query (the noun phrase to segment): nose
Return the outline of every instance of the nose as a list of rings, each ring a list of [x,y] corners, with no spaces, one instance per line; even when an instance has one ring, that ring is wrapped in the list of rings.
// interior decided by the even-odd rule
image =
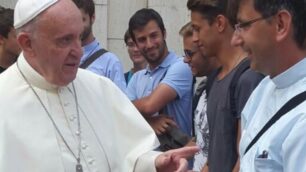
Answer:
[[[243,42],[243,40],[241,36],[238,32],[239,31],[235,30],[232,36],[231,41],[231,45],[234,46],[241,46]]]
[[[149,49],[153,47],[153,43],[151,39],[149,38],[148,37],[146,41],[146,45],[147,49]]]
[[[199,41],[199,33],[197,31],[193,31],[192,38],[192,40],[194,43],[198,43]]]
[[[81,58],[83,54],[83,51],[81,43],[81,39],[77,39],[74,43],[72,49],[72,54],[77,57]]]

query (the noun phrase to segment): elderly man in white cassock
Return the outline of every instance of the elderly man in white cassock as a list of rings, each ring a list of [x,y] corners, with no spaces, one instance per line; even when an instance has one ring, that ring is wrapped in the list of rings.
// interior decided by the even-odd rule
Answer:
[[[0,172],[131,172],[150,172],[156,171],[160,172],[187,171],[186,157],[192,156],[198,149],[197,147],[184,148],[162,153],[153,151],[159,144],[153,131],[122,92],[109,80],[78,68],[82,52],[80,39],[83,27],[81,13],[71,0],[18,0],[15,9],[15,21],[14,25],[17,30],[17,39],[22,51],[17,62],[13,65],[0,76]]]

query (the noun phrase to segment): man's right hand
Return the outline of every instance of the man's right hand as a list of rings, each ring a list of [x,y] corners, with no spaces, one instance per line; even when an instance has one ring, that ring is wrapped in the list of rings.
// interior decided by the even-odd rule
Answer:
[[[170,126],[178,127],[177,126],[177,125],[171,117],[164,115],[157,115],[159,116],[149,117],[151,118],[146,118],[148,122],[153,129],[157,135],[160,135],[166,132],[166,129]]]

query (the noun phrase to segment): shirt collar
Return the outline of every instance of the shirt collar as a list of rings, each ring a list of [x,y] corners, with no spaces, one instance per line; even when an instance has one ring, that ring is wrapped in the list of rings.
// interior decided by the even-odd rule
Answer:
[[[148,64],[146,68],[146,73],[144,74],[147,74],[155,71],[159,69],[160,68],[167,68],[177,60],[177,57],[175,53],[170,51],[166,57],[161,64],[154,69],[152,71],[149,66]]]
[[[100,43],[95,39],[93,39],[95,40],[90,43],[84,46],[83,47],[83,51],[86,52],[91,51],[93,49],[97,48],[97,45]]]
[[[22,73],[26,79],[29,83],[30,84],[36,87],[43,89],[50,90],[57,89],[59,86],[52,84],[45,80],[38,72],[34,70],[26,60],[23,55],[23,53],[21,53],[17,61],[19,68],[20,71],[18,72],[22,72]],[[22,76],[21,77],[24,79]]]
[[[306,65],[306,60],[304,57],[304,59],[300,61],[288,69],[284,72],[278,75],[272,79],[273,83],[275,84],[277,88],[285,88],[293,84],[302,78],[306,76],[306,69],[305,71]]]

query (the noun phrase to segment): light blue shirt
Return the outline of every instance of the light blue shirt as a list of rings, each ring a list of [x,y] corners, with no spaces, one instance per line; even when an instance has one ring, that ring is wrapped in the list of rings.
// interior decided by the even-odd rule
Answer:
[[[276,123],[269,128],[245,155],[244,154],[246,148],[252,140],[272,116],[289,100],[296,95],[306,90],[306,60],[304,59],[293,66],[286,71],[280,74],[272,79],[268,76],[262,81],[252,94],[245,107],[242,113],[242,135],[240,143],[240,172],[306,172],[306,139],[305,135],[306,129],[306,101],[305,101],[279,119]],[[268,155],[267,158],[259,158],[263,151],[267,151]]]
[[[130,100],[136,100],[146,96],[150,95],[155,88],[161,83],[166,84],[176,91],[178,97],[170,103],[167,106],[166,110],[169,115],[174,118],[178,125],[186,134],[191,135],[192,117],[192,91],[193,83],[192,74],[189,67],[182,60],[182,58],[178,58],[176,54],[172,52],[170,52],[163,62],[157,67],[153,70],[151,70],[147,67],[146,69],[136,72],[132,77],[128,85],[127,90],[127,94]]]
[[[126,82],[124,76],[123,68],[121,63],[116,55],[110,52],[106,52],[87,67],[87,70],[91,71],[99,75],[104,76],[110,79],[111,80],[125,93],[126,89]],[[94,39],[94,41],[87,45],[83,47],[84,54],[82,56],[80,64],[83,64],[86,59],[88,59],[91,55],[97,51],[102,48],[98,41]]]

